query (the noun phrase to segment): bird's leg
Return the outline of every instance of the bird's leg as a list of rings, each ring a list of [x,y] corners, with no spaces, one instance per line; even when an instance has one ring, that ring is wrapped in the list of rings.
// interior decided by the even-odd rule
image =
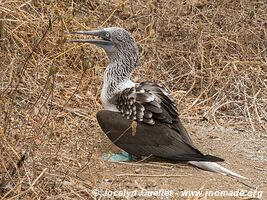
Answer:
[[[119,162],[128,162],[133,161],[138,159],[138,157],[132,155],[124,151],[116,153],[105,153],[102,155],[102,159],[105,160]]]

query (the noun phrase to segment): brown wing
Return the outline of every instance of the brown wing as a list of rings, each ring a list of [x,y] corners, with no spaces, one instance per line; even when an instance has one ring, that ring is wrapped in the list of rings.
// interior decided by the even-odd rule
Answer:
[[[151,125],[155,125],[157,123],[165,124],[172,129],[176,131],[183,140],[185,142],[193,146],[194,146],[187,132],[181,123],[179,119],[177,110],[174,102],[169,95],[166,89],[159,85],[152,82],[143,82],[134,86],[136,87],[126,89],[121,93],[118,99],[117,107],[120,112],[128,119],[134,120],[140,122]]]
[[[212,156],[208,155],[204,155],[198,150],[194,147],[183,140],[181,135],[176,133],[178,132],[173,129],[169,128],[166,123],[157,122],[152,126],[146,123],[141,122],[137,122],[136,130],[134,132],[131,124],[132,122],[121,115],[120,113],[112,111],[106,110],[102,110],[97,113],[97,119],[102,129],[113,143],[125,151],[133,155],[138,156],[147,156],[152,155],[160,157],[174,160],[185,161],[224,161],[217,157]]]

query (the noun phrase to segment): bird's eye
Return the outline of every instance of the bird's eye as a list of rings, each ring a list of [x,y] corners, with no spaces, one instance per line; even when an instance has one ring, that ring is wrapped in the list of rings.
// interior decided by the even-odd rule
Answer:
[[[110,36],[110,34],[108,33],[106,33],[106,37],[109,38]]]

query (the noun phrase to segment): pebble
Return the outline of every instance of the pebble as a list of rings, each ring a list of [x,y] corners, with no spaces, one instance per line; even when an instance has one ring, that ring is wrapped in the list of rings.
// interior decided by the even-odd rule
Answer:
[[[137,174],[140,174],[141,170],[141,168],[139,168],[135,170],[136,175]]]

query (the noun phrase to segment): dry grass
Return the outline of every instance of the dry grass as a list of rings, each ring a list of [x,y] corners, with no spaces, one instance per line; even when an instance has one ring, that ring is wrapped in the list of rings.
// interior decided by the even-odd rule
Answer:
[[[267,6],[265,0],[219,1],[198,0],[184,1],[81,1],[0,1],[0,41],[1,47],[0,58],[1,85],[0,96],[0,136],[1,142],[0,195],[4,199],[40,199],[48,196],[53,199],[90,198],[92,189],[97,179],[95,172],[101,170],[101,165],[95,166],[97,147],[101,146],[100,132],[94,115],[101,107],[99,96],[102,74],[107,61],[102,50],[89,45],[78,45],[66,43],[64,31],[80,30],[111,26],[120,26],[132,31],[140,48],[142,66],[135,74],[135,79],[140,81],[150,79],[164,84],[170,89],[177,102],[183,118],[204,119],[223,127],[230,124],[252,130],[267,129],[266,123],[267,119]]]

